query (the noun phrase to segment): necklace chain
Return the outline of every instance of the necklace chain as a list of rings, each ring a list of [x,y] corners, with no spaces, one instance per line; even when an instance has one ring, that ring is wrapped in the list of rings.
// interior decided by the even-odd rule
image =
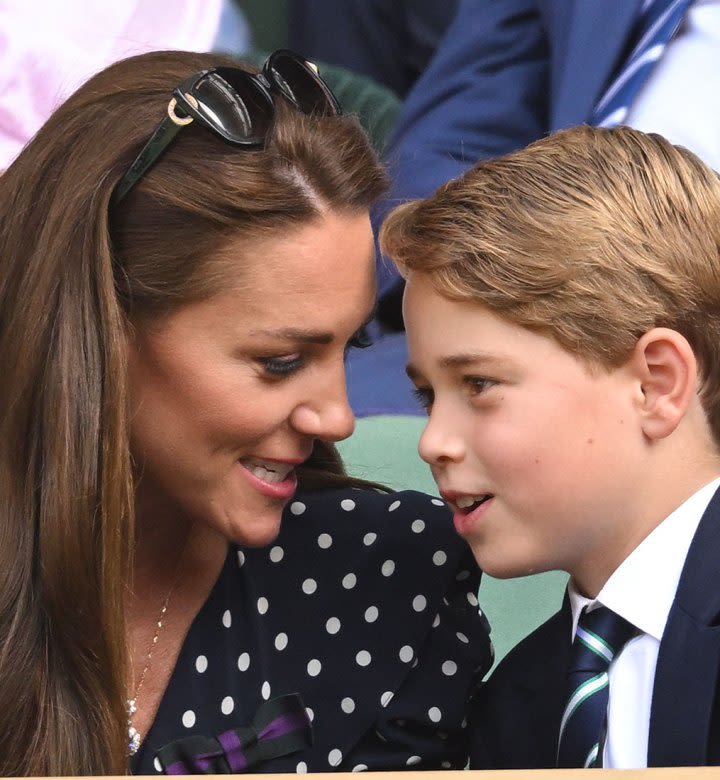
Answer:
[[[139,696],[151,664],[152,658],[158,643],[171,597],[178,582],[181,564],[188,546],[192,528],[185,539],[174,567],[171,583],[164,600],[156,622],[153,636],[146,653],[144,666],[132,697],[126,700],[126,704],[128,735],[128,753],[131,757],[136,754],[140,747],[143,737],[133,724],[133,716],[137,712]]]
[[[168,591],[163,603],[161,610],[156,623],[154,634],[148,648],[145,659],[145,663],[138,682],[132,697],[126,701],[128,733],[128,752],[131,756],[138,752],[143,737],[133,725],[133,716],[137,711],[137,701],[151,663],[152,657],[158,642],[163,625],[163,621],[168,608],[171,595],[174,588],[174,580],[173,583]]]

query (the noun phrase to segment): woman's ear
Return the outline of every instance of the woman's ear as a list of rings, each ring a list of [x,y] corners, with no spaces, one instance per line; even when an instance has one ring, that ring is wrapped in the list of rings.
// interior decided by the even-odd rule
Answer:
[[[643,432],[651,440],[666,438],[675,430],[685,415],[697,391],[698,375],[697,363],[693,350],[686,338],[677,331],[667,328],[652,328],[637,341],[631,360],[632,366],[639,379],[642,393],[640,413]]]

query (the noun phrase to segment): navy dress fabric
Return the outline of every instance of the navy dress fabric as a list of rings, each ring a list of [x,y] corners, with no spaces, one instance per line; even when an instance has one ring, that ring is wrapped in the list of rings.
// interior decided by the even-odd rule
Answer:
[[[156,774],[163,769],[155,754],[171,742],[196,735],[210,737],[248,725],[264,702],[290,694],[299,694],[312,722],[313,745],[248,768],[250,772],[300,772],[464,768],[468,751],[465,712],[492,660],[489,627],[476,602],[480,573],[466,544],[456,535],[444,502],[413,491],[385,494],[367,490],[335,489],[297,496],[286,509],[280,534],[270,547],[255,549],[231,547],[215,587],[191,626],[153,724],[131,766],[135,774]]]

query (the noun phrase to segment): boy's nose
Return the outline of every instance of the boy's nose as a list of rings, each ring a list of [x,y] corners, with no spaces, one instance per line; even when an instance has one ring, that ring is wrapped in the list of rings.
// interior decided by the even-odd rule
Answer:
[[[433,407],[427,423],[419,441],[418,450],[421,458],[430,465],[441,464],[447,462],[456,462],[462,460],[466,451],[463,439],[456,425],[452,425],[450,417],[439,409],[436,403]]]

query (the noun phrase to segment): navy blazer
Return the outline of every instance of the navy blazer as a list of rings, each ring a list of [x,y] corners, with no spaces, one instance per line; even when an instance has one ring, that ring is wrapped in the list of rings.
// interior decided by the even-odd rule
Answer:
[[[714,496],[701,521],[689,550],[659,650],[651,708],[647,766],[720,765],[720,697],[718,673],[720,668],[720,489]],[[565,675],[570,648],[571,614],[567,596],[561,610],[512,650],[491,676],[471,714],[471,768],[544,768],[554,766],[560,723],[564,707]]]
[[[522,147],[556,129],[586,122],[620,60],[642,0],[462,0],[457,14],[426,71],[409,94],[385,156],[393,178],[393,189],[376,211],[375,222],[380,224],[391,207],[408,199],[429,196],[439,185],[457,176],[480,159],[501,155]],[[380,297],[399,279],[392,267],[385,262],[378,267]]]

